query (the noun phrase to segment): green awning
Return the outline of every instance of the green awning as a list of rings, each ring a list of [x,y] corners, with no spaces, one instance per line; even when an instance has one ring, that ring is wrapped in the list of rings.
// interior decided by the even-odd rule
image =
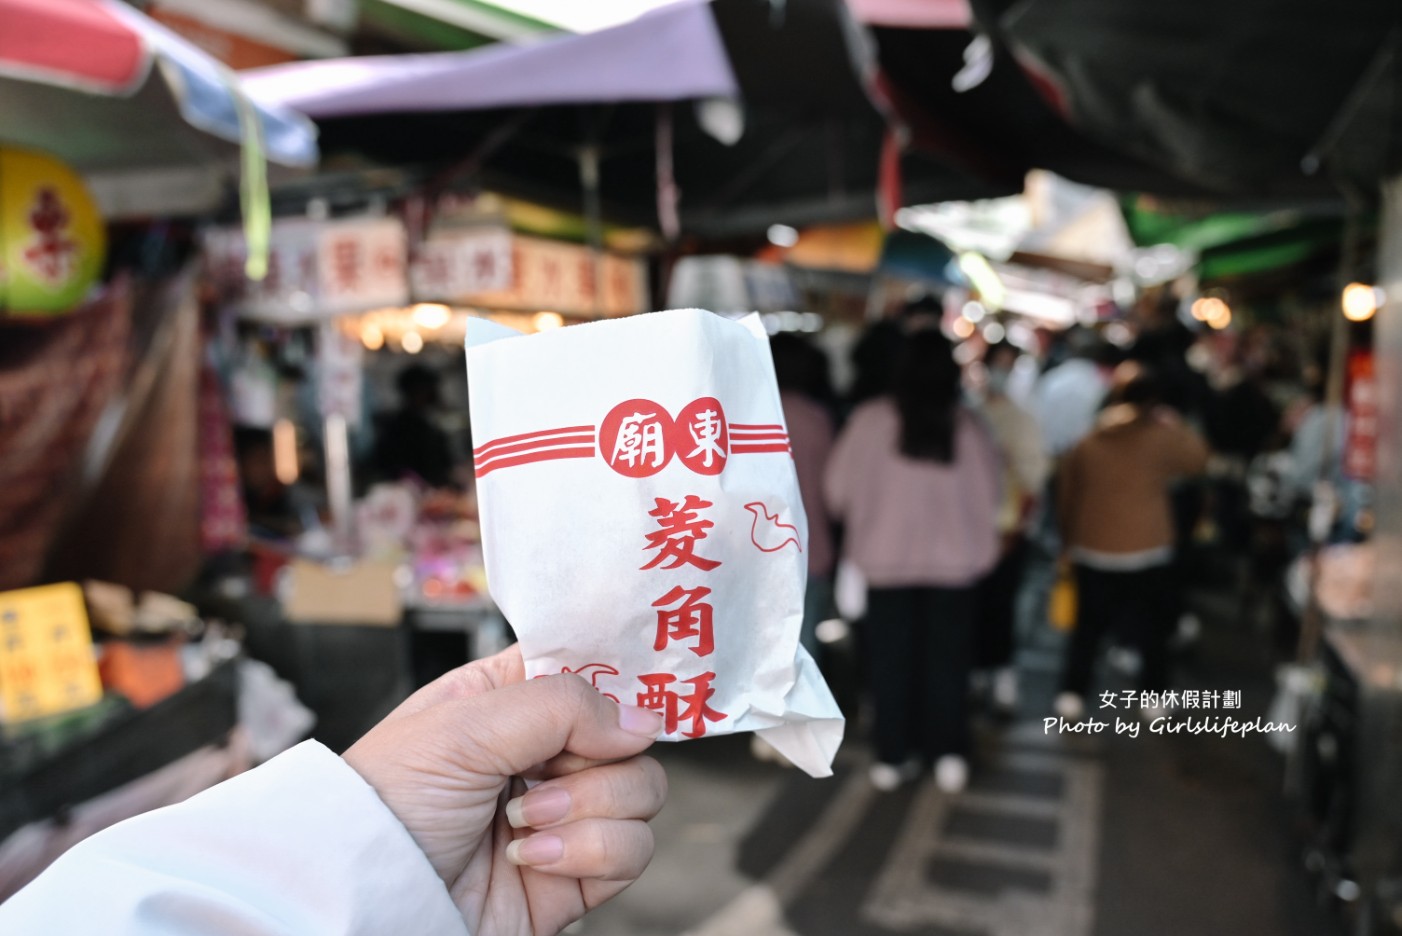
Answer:
[[[1142,247],[1160,244],[1169,244],[1195,253],[1269,232],[1291,228],[1301,223],[1301,213],[1294,211],[1257,212],[1182,212],[1161,210],[1139,198],[1128,198],[1124,204],[1124,215],[1129,232],[1136,245]]]
[[[386,34],[407,45],[444,51],[469,49],[499,41],[520,39],[532,35],[556,30],[550,24],[477,0],[360,0],[360,20],[362,25]]]
[[[1343,233],[1343,222],[1337,218],[1308,221],[1287,229],[1266,232],[1203,250],[1199,257],[1198,274],[1203,281],[1256,274],[1288,267],[1339,247]]]
[[[1124,203],[1124,214],[1131,236],[1138,246],[1169,244],[1198,255],[1197,269],[1200,279],[1207,280],[1255,274],[1290,266],[1337,247],[1342,237],[1343,221],[1338,217],[1323,217],[1296,209],[1261,212],[1179,212],[1163,210],[1141,198],[1127,198]]]

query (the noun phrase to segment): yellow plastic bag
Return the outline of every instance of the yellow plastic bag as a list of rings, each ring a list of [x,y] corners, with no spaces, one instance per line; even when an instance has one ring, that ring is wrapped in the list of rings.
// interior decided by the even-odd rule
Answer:
[[[1075,627],[1077,612],[1077,592],[1074,574],[1068,563],[1061,563],[1058,569],[1058,575],[1049,596],[1048,615],[1052,628],[1059,632],[1069,632]]]

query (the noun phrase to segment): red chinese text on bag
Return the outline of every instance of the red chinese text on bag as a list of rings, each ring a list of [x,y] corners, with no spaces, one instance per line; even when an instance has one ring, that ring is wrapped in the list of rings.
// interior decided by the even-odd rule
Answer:
[[[476,319],[468,331],[468,371],[483,545],[491,594],[518,634],[529,676],[576,672],[612,699],[653,709],[663,716],[667,740],[754,730],[811,775],[827,776],[842,735],[842,717],[814,663],[798,643],[806,575],[806,525],[766,337],[755,316],[737,323],[700,310],[678,310],[524,336]]]

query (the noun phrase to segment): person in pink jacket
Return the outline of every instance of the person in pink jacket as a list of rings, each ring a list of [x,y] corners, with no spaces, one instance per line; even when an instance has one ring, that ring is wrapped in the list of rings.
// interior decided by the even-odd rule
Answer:
[[[948,792],[966,785],[970,744],[968,686],[973,649],[974,587],[997,561],[1001,461],[989,432],[978,416],[961,402],[959,369],[947,338],[932,328],[907,336],[894,371],[892,392],[857,408],[838,440],[824,482],[830,511],[845,522],[845,554],[866,578],[869,589],[866,622],[875,708],[876,761],[870,777],[877,788],[890,791],[916,775],[922,761],[934,764],[936,782]]]

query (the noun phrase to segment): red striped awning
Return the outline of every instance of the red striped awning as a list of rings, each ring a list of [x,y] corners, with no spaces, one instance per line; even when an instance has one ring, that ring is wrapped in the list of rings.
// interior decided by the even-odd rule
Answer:
[[[141,36],[104,5],[90,0],[0,0],[0,72],[11,76],[69,86],[109,95],[124,95],[135,91],[143,83],[150,65],[150,56]]]

